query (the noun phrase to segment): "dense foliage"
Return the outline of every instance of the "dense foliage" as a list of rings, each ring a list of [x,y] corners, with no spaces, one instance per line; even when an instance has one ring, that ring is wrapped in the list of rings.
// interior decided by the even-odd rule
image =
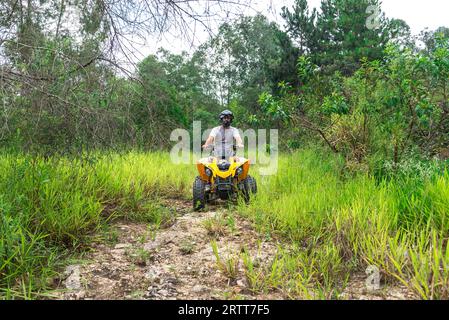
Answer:
[[[334,152],[344,155],[348,165],[365,166],[369,164],[379,165],[383,162],[391,162],[395,165],[410,158],[430,158],[435,157],[446,158],[449,145],[449,107],[448,103],[449,51],[449,39],[437,33],[434,47],[426,51],[415,51],[392,44],[384,51],[385,57],[381,60],[362,60],[362,66],[351,76],[345,77],[338,73],[328,76],[321,73],[318,67],[305,55],[298,60],[298,71],[302,84],[299,88],[289,86],[284,94],[278,99],[265,95],[261,95],[261,103],[268,110],[282,110],[288,126],[299,128],[297,132],[292,132],[292,140],[306,140],[311,135],[323,140]],[[303,134],[304,127],[309,134]]]
[[[373,17],[378,0],[354,1],[324,0],[319,10],[309,10],[306,0],[297,0],[292,9],[284,8],[282,13],[286,26],[286,32],[263,16],[245,17],[223,24],[216,35],[191,54],[173,54],[163,49],[141,61],[131,73],[116,63],[105,48],[114,36],[113,20],[108,20],[108,9],[100,6],[87,9],[87,2],[38,4],[32,0],[16,9],[13,2],[3,2],[1,10],[9,15],[0,22],[3,31],[0,90],[2,112],[0,133],[2,143],[7,146],[46,153],[86,149],[136,147],[151,149],[169,147],[169,133],[176,128],[191,128],[193,120],[201,120],[204,128],[216,125],[216,116],[220,109],[229,108],[237,114],[237,126],[281,129],[283,148],[295,148],[306,143],[325,143],[335,152],[343,154],[349,165],[367,169],[379,169],[379,162],[392,161],[396,164],[413,155],[422,158],[448,154],[448,29],[443,27],[434,32],[424,31],[418,39],[412,38],[405,22],[386,18],[383,13]],[[62,21],[74,7],[80,14],[71,14],[77,22],[77,31],[72,31]],[[57,22],[55,31],[45,26]]]

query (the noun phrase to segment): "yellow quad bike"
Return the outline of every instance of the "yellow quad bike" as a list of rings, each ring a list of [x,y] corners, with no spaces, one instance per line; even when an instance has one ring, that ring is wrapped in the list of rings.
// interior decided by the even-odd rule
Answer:
[[[229,158],[229,161],[224,159],[220,159],[213,157],[204,158],[198,161],[197,168],[200,176],[197,176],[193,185],[193,207],[195,211],[203,210],[207,203],[219,199],[226,200],[235,199],[241,194],[247,204],[252,196],[257,193],[257,184],[255,179],[249,175],[250,161],[244,158],[234,156]]]

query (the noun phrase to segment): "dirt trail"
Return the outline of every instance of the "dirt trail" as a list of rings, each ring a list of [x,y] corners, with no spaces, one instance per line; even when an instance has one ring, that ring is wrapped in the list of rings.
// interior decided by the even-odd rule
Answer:
[[[123,222],[114,224],[109,234],[113,242],[99,241],[92,245],[92,251],[86,256],[84,261],[67,267],[65,276],[60,283],[60,288],[51,293],[52,298],[61,299],[181,299],[203,300],[210,299],[284,299],[289,298],[279,291],[266,294],[253,294],[249,289],[245,277],[241,259],[235,272],[236,276],[233,280],[217,267],[217,260],[212,249],[211,241],[216,240],[221,258],[226,260],[230,257],[236,257],[244,247],[261,266],[270,263],[281,243],[277,243],[272,239],[268,241],[252,228],[251,224],[237,215],[233,215],[224,207],[219,205],[209,206],[209,212],[192,212],[190,201],[171,200],[165,204],[175,209],[177,218],[170,227],[153,231],[145,224]],[[412,299],[417,298],[404,287],[385,287],[377,292],[367,292],[365,285],[366,274],[359,274],[352,277],[341,298],[370,300],[385,299]],[[224,226],[223,222],[231,217],[232,227]]]
[[[210,207],[208,212],[192,212],[190,202],[173,200],[168,204],[176,209],[178,217],[171,227],[151,232],[146,224],[120,223],[113,225],[116,232],[116,243],[111,245],[101,242],[93,245],[93,251],[87,255],[85,263],[70,266],[66,272],[66,278],[62,284],[68,288],[56,296],[61,299],[210,299],[242,298],[247,299],[285,299],[280,293],[264,295],[254,295],[248,290],[241,263],[239,266],[236,277],[233,281],[217,268],[217,261],[212,249],[211,240],[216,239],[220,256],[225,259],[246,247],[252,257],[256,257],[261,261],[266,261],[276,253],[276,243],[264,241],[248,222],[236,216],[233,221],[233,231],[209,223],[209,229],[206,222],[222,215],[225,209],[219,205]]]

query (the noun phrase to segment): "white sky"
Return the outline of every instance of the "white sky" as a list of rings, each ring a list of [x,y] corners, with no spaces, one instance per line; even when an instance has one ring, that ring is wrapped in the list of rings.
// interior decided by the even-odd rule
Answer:
[[[422,30],[427,27],[432,31],[440,26],[445,26],[449,27],[449,0],[383,0],[382,5],[382,9],[389,18],[396,18],[404,20],[408,23],[411,28],[413,34],[417,34]],[[168,50],[177,53],[184,51],[191,51],[195,49],[188,41],[177,38],[166,36],[166,39],[148,39],[147,43],[140,48],[138,56],[144,57],[151,53],[155,53],[159,47],[163,47]],[[280,16],[281,8],[285,6],[291,8],[295,0],[254,0],[252,5],[255,10],[249,10],[243,13],[247,15],[253,15],[258,11],[267,16],[273,21],[277,22],[283,28],[284,21]],[[195,46],[208,40],[208,34],[205,32],[199,32]],[[310,7],[319,7],[322,0],[308,0]]]

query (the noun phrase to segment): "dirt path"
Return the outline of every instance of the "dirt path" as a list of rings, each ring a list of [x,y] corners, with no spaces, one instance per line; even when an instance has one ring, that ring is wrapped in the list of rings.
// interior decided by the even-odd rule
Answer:
[[[226,210],[218,205],[209,207],[210,212],[192,212],[190,202],[182,201],[170,201],[169,206],[176,208],[178,218],[170,228],[151,231],[146,224],[122,223],[114,224],[115,245],[102,242],[93,245],[93,251],[89,253],[84,263],[69,266],[66,271],[66,278],[61,284],[67,288],[56,296],[61,299],[229,299],[281,299],[285,298],[279,293],[263,295],[254,295],[248,290],[241,263],[237,268],[235,279],[231,280],[226,274],[217,267],[217,261],[210,242],[216,238],[220,257],[225,260],[239,252],[245,247],[253,257],[257,257],[261,261],[265,261],[276,252],[276,243],[265,241],[248,223],[237,216],[223,216]]]
[[[180,299],[204,300],[209,299],[284,299],[289,298],[278,291],[265,294],[254,294],[249,290],[241,260],[236,256],[245,249],[262,266],[271,262],[282,243],[277,243],[272,239],[268,241],[252,228],[251,224],[237,215],[233,215],[222,205],[209,206],[208,212],[192,212],[190,201],[171,200],[165,204],[175,209],[177,218],[171,226],[164,229],[152,230],[151,225],[132,223],[115,223],[108,232],[109,241],[99,241],[92,245],[92,250],[82,261],[67,267],[65,277],[61,280],[60,289],[51,293],[51,297],[58,299]],[[387,299],[399,300],[417,298],[403,286],[395,287],[385,287],[376,292],[367,292],[365,285],[366,274],[353,275],[341,298],[370,300]],[[219,268],[211,245],[211,241],[216,241],[220,258],[224,261],[236,261],[235,265],[234,278]]]

